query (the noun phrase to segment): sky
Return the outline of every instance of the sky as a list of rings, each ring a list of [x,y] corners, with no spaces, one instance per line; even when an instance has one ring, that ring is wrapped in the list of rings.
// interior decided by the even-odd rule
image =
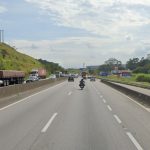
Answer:
[[[150,0],[0,0],[0,29],[4,29],[5,33],[5,42],[16,47],[18,51],[29,55],[35,58],[41,58],[49,61],[56,62],[66,68],[70,68],[75,67],[75,68],[82,67],[83,63],[87,65],[99,65],[105,63],[103,62],[112,57],[122,61],[122,63],[126,63],[130,58],[139,57],[139,58],[144,57],[150,52]]]

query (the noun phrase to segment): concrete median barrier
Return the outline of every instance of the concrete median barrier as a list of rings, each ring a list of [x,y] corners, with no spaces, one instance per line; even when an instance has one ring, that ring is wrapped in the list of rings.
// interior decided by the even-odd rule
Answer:
[[[146,94],[144,94],[138,91],[132,90],[122,86],[106,80],[104,79],[102,79],[101,82],[105,83],[105,84],[110,86],[125,94],[130,97],[144,105],[150,107],[150,96]]]
[[[60,82],[65,80],[65,78],[60,78],[56,79],[47,79],[33,82],[24,84],[19,84],[11,86],[3,87],[0,88],[0,99],[2,98],[9,97],[15,95],[31,90],[44,86],[50,84],[48,85],[56,84]]]

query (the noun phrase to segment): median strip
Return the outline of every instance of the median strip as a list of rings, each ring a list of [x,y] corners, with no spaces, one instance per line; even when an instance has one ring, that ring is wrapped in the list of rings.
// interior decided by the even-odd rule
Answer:
[[[124,85],[119,84],[112,82],[111,82],[107,80],[102,79],[101,82],[102,82],[117,90],[117,91],[121,91],[120,92],[125,94],[126,96],[130,97],[135,100],[142,105],[144,104],[145,106],[150,107],[150,98],[149,91],[144,89],[140,90],[136,89],[135,90],[135,86],[132,90],[132,85],[131,88],[128,84],[129,88]],[[141,91],[143,90],[143,92]]]

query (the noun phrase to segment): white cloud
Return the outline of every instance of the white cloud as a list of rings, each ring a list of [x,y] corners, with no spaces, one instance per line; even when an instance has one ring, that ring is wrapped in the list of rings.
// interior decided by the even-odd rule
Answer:
[[[0,13],[3,13],[7,11],[7,10],[4,6],[0,6]]]
[[[17,40],[11,41],[10,44],[12,45],[16,45],[19,51],[27,54],[32,56],[36,58],[40,58],[55,62],[59,62],[62,65],[66,67],[81,67],[84,61],[87,65],[92,65],[90,64],[97,65],[102,64],[104,61],[110,57],[114,57],[125,62],[130,58],[136,54],[136,51],[139,55],[139,51],[142,46],[143,48],[142,43],[136,43],[131,40],[126,41],[126,40],[118,42],[117,40],[103,39],[87,37],[74,37],[70,38],[65,38],[57,40],[49,41],[50,40],[37,41]]]
[[[141,54],[146,55],[146,53],[149,53],[149,47],[144,43],[150,43],[150,31],[148,27],[147,27],[150,23],[150,0],[40,0],[24,0],[29,3],[36,5],[41,10],[47,13],[49,17],[48,19],[51,19],[55,25],[60,26],[68,27],[85,30],[88,33],[99,36],[91,37],[74,37],[64,38],[56,40],[50,41],[49,40],[37,41],[17,40],[12,42],[20,49],[24,52],[34,57],[46,59],[50,61],[59,62],[66,67],[76,67],[80,67],[84,61],[87,65],[96,64],[101,64],[110,57],[115,57],[124,62],[133,57],[141,57]],[[102,38],[97,38],[100,36]]]
[[[37,0],[25,0],[30,3],[35,4],[42,10],[46,11],[55,22],[57,25],[62,26],[76,28],[83,29],[91,33],[98,34],[98,35],[115,36],[121,36],[125,34],[126,33],[121,32],[122,28],[136,27],[144,25],[150,23],[150,18],[145,16],[138,10],[129,7],[129,6],[138,5],[143,5],[150,6],[150,1],[148,0],[129,0],[131,1],[124,0],[77,0],[43,0],[41,1]]]

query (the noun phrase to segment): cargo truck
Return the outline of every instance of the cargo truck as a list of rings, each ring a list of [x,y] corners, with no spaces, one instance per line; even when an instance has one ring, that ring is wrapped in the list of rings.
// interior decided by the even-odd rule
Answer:
[[[39,69],[33,69],[30,73],[30,77],[28,78],[34,78],[37,79],[35,78],[40,79],[45,79],[46,77],[46,73],[47,75],[46,70],[46,69],[41,68]]]
[[[23,71],[9,70],[0,70],[0,86],[6,86],[16,84],[22,84],[24,82],[25,74]]]
[[[87,78],[87,72],[85,71],[84,70],[81,74],[82,78],[85,79]]]
[[[62,72],[58,71],[55,72],[56,78],[58,78],[62,77]]]

